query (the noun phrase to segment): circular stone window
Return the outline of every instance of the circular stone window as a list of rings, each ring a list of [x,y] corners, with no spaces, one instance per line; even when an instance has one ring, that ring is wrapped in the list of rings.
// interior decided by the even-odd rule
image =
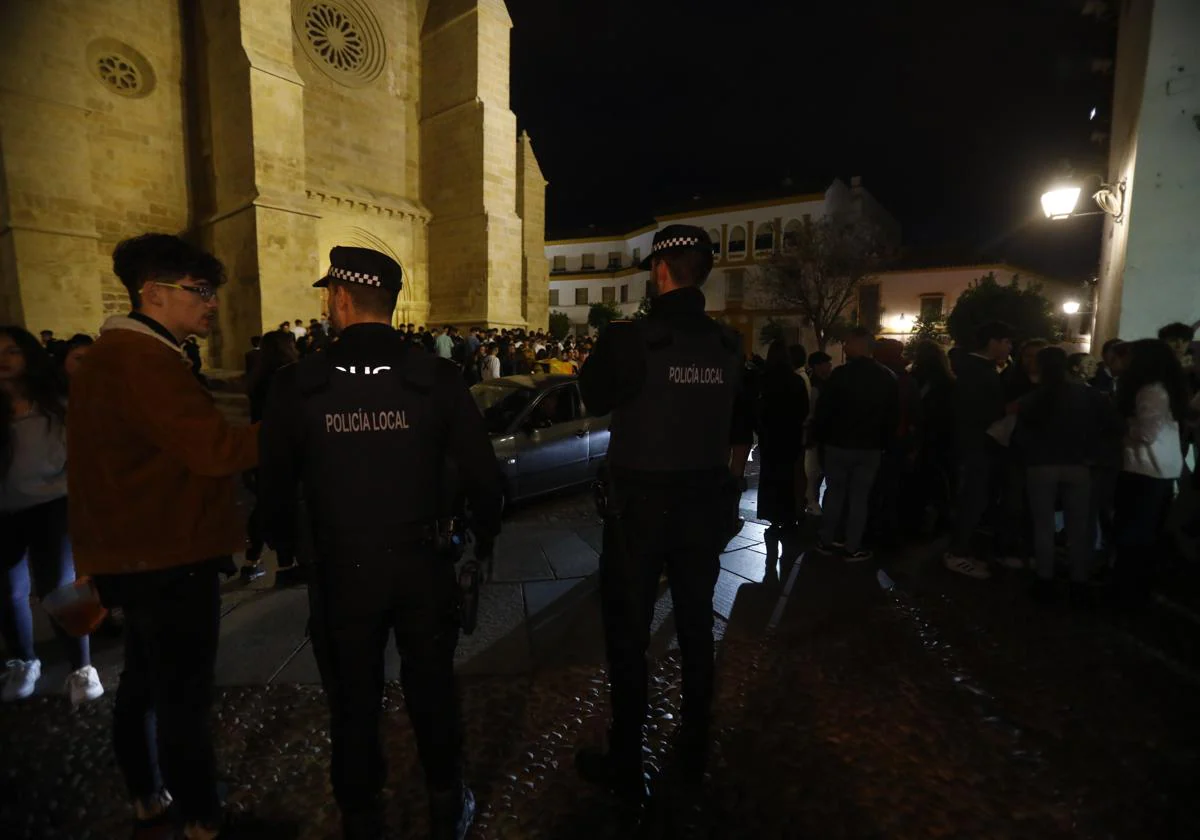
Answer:
[[[87,63],[94,77],[111,92],[126,97],[137,98],[146,96],[154,89],[155,75],[149,62],[142,54],[127,44],[104,37],[93,42],[87,48]]]
[[[360,0],[299,0],[294,7],[293,23],[296,34],[306,54],[323,73],[338,83],[351,87],[362,87],[375,80],[383,72],[386,56],[386,42],[379,23],[365,3]]]

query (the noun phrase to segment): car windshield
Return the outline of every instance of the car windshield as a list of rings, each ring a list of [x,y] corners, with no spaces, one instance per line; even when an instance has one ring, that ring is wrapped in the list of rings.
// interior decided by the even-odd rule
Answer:
[[[537,390],[500,379],[495,379],[473,385],[470,390],[477,406],[483,415],[488,434],[504,434],[509,430],[516,419],[537,396]]]

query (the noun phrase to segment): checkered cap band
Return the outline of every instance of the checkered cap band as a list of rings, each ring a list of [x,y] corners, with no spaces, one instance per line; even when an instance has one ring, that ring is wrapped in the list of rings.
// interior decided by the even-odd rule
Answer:
[[[674,237],[662,240],[652,245],[652,254],[666,249],[678,247],[691,247],[700,244],[700,239],[696,237],[688,237]]]
[[[359,283],[372,286],[381,287],[381,281],[379,276],[360,272],[351,271],[335,267],[331,267],[328,273],[329,277],[349,282]]]

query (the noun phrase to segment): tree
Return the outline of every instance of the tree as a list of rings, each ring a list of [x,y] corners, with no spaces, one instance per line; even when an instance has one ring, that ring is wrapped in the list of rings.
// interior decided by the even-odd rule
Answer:
[[[912,327],[910,337],[906,340],[904,352],[906,357],[912,357],[917,345],[924,340],[933,340],[939,343],[945,343],[945,318],[940,316],[928,319],[918,316]]]
[[[760,276],[759,285],[769,308],[798,310],[812,328],[819,348],[823,351],[831,340],[845,311],[855,299],[859,286],[870,279],[886,260],[887,254],[884,238],[878,229],[867,223],[852,223],[840,218],[827,216],[815,221],[806,219],[798,229],[785,233],[785,248],[770,261]]]
[[[785,329],[784,325],[773,318],[768,317],[767,322],[760,328],[759,341],[760,345],[768,346],[776,340],[784,338],[785,334]]]
[[[621,318],[622,314],[615,304],[610,302],[598,302],[591,305],[589,309],[588,320],[588,324],[599,332],[603,332],[604,330],[612,320]]]
[[[569,316],[565,313],[560,311],[552,311],[549,316],[548,331],[555,340],[562,341],[567,335],[570,329],[571,324]]]
[[[646,317],[650,311],[652,303],[652,299],[648,294],[641,299],[638,308],[632,317],[636,320]]]
[[[1043,295],[1041,284],[1032,282],[1022,287],[1018,274],[1014,274],[1008,283],[999,283],[993,271],[975,280],[959,297],[953,310],[946,319],[947,330],[956,344],[971,347],[978,326],[990,321],[1002,321],[1012,327],[1016,341],[1040,338],[1056,341],[1062,338],[1062,330],[1050,300]]]

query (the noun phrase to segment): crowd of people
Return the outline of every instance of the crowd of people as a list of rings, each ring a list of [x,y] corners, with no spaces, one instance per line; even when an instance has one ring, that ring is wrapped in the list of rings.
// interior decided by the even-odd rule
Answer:
[[[575,375],[593,349],[591,337],[568,336],[557,338],[541,330],[471,327],[464,331],[453,325],[434,328],[409,323],[399,328],[401,335],[410,343],[421,346],[430,353],[453,362],[461,369],[468,385],[500,377],[538,373]],[[328,319],[311,319],[306,328],[300,318],[293,323],[285,322],[272,334],[290,338],[295,355],[302,356],[326,348],[332,339]],[[247,377],[251,377],[262,344],[268,337],[255,336],[251,340],[251,349],[246,353],[245,368]]]
[[[902,343],[853,329],[843,345],[846,363],[831,370],[828,357],[774,341],[764,359],[754,359],[750,371],[757,402],[760,459],[759,516],[769,522],[768,540],[780,540],[807,515],[821,517],[817,550],[853,561],[867,560],[875,548],[894,549],[902,543],[947,531],[951,540],[942,560],[947,569],[976,579],[989,579],[995,566],[1032,570],[1034,597],[1053,600],[1063,593],[1056,581],[1062,552],[1072,600],[1091,604],[1098,584],[1110,584],[1114,596],[1129,604],[1145,600],[1163,555],[1167,516],[1184,482],[1196,481],[1188,463],[1200,420],[1200,366],[1196,362],[1193,326],[1170,323],[1153,339],[1105,342],[1100,358],[1069,352],[1045,339],[1029,338],[1014,350],[1014,332],[1002,322],[981,324],[970,344],[949,349],[933,340],[918,341],[906,355]]]

